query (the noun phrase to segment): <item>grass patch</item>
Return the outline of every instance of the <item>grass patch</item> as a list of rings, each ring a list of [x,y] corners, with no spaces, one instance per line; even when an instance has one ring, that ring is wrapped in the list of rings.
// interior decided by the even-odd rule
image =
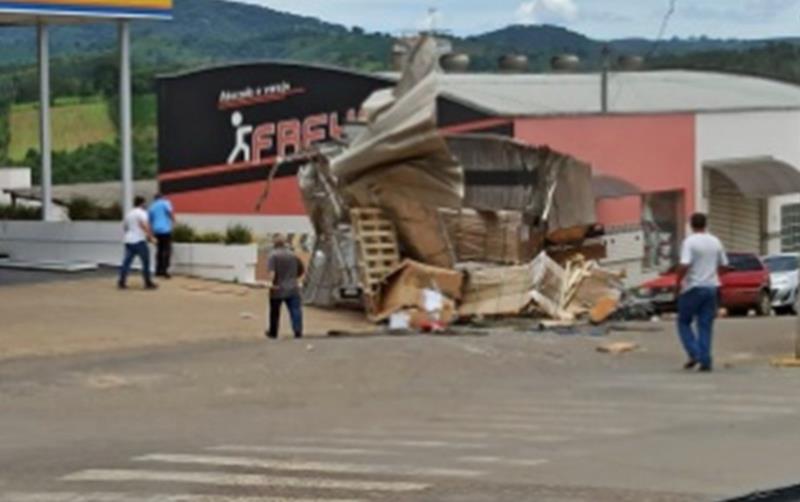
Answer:
[[[53,147],[55,151],[73,151],[85,145],[104,142],[112,143],[116,135],[116,129],[110,120],[107,102],[97,99],[84,102],[68,99],[56,103],[52,110],[52,123]],[[38,149],[39,141],[39,127],[38,106],[34,104],[12,105],[10,120],[11,140],[9,147],[9,157],[14,160],[22,160],[30,148]]]

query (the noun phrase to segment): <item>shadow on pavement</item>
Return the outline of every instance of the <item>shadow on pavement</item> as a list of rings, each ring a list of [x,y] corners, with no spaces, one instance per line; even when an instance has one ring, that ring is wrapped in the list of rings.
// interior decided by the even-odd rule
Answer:
[[[800,502],[800,485],[778,489],[770,491],[758,492],[741,497],[724,501],[722,502]]]
[[[115,268],[108,267],[86,272],[61,272],[13,269],[6,269],[0,268],[0,287],[4,287],[31,284],[35,284],[64,281],[72,281],[99,278],[113,278],[117,272]]]

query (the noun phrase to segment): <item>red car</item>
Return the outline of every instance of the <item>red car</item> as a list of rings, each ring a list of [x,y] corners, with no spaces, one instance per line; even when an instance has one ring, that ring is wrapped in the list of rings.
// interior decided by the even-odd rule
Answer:
[[[725,308],[730,315],[746,315],[753,308],[758,316],[766,316],[772,312],[770,292],[770,273],[758,256],[750,253],[728,253],[729,265],[733,270],[721,274],[720,306]],[[639,289],[639,296],[650,299],[660,312],[674,312],[676,308],[675,286],[677,277],[673,269],[653,280],[644,283]]]

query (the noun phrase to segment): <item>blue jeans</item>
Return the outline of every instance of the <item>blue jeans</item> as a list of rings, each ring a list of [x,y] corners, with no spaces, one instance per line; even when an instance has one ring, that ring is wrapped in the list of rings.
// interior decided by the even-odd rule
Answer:
[[[268,336],[271,338],[277,338],[279,330],[280,318],[280,312],[282,303],[286,303],[290,315],[293,331],[296,338],[302,338],[303,332],[302,299],[298,293],[287,298],[270,298],[269,321],[269,327]]]
[[[712,364],[712,357],[711,353],[713,333],[713,324],[718,310],[718,288],[706,287],[696,287],[682,293],[678,300],[678,330],[682,344],[690,360],[698,363],[702,366],[710,368]],[[697,327],[696,333],[693,325],[696,321]]]
[[[150,265],[150,255],[149,248],[146,241],[133,244],[125,244],[124,258],[120,270],[118,284],[123,288],[126,284],[127,278],[133,261],[137,256],[142,264],[142,268],[143,278],[146,286],[152,284]]]

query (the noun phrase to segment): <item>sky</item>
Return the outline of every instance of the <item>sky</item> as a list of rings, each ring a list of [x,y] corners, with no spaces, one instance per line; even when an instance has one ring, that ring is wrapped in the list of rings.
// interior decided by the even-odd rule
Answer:
[[[486,32],[512,24],[534,24],[545,23],[563,26],[598,39],[633,37],[656,38],[671,2],[675,1],[675,10],[667,25],[666,36],[692,37],[704,35],[715,38],[767,38],[787,36],[800,36],[800,0],[239,0],[289,12],[317,17],[327,21],[395,34],[426,28],[433,24],[439,29],[449,30],[459,36]]]

